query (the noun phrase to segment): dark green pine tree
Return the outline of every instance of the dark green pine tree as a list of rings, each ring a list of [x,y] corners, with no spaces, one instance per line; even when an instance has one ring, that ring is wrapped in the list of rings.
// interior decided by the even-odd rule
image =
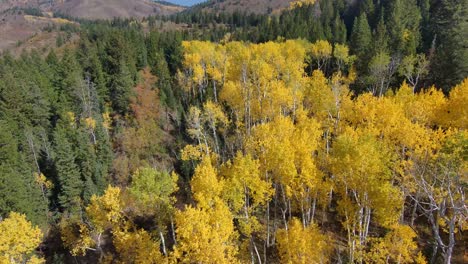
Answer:
[[[127,113],[129,108],[130,98],[132,94],[133,81],[132,76],[125,62],[121,60],[117,74],[113,75],[110,84],[111,99],[113,110],[117,113],[123,116]]]
[[[367,68],[367,65],[370,59],[371,54],[369,54],[371,49],[372,36],[370,27],[368,23],[367,17],[365,13],[362,13],[359,17],[355,18],[352,31],[350,44],[351,52],[358,57],[357,65],[357,69],[359,73],[364,73]]]
[[[421,50],[428,51],[431,47],[432,42],[431,15],[431,0],[419,0],[418,3],[419,8],[421,13],[421,42],[422,40],[421,46]]]
[[[95,147],[96,157],[97,160],[96,165],[93,181],[97,189],[97,192],[100,194],[104,191],[107,186],[108,182],[108,176],[111,166],[112,166],[113,154],[108,132],[101,122],[98,122],[95,131],[96,141],[97,143]]]
[[[160,52],[155,55],[154,64],[152,67],[152,73],[158,77],[157,86],[159,89],[160,100],[169,107],[174,109],[177,103],[173,91],[171,82],[171,78],[167,62],[161,50]]]
[[[78,95],[75,91],[82,81],[82,70],[76,58],[74,51],[66,50],[63,56],[58,65],[52,65],[51,67],[54,72],[53,84],[58,96],[58,106],[57,112],[61,113],[62,111],[66,111],[71,110],[75,112],[79,111],[79,100]]]
[[[333,23],[332,27],[333,37],[333,42],[335,43],[339,43],[343,44],[346,43],[347,37],[347,31],[346,26],[343,20],[337,15],[334,20]]]
[[[368,21],[371,26],[375,26],[375,22],[376,10],[373,0],[363,0],[359,2],[359,14],[361,14],[365,13],[368,19]]]
[[[79,62],[83,69],[85,79],[89,78],[89,79],[94,85],[97,92],[99,104],[101,109],[103,108],[105,103],[109,101],[109,92],[107,88],[104,74],[101,62],[98,55],[98,51],[96,45],[91,43],[86,39],[82,39],[79,48],[77,52]]]
[[[389,17],[386,24],[389,31],[390,42],[390,46],[393,52],[404,55],[415,54],[420,42],[421,35],[420,31],[421,13],[417,5],[416,0],[395,0],[390,4]]]
[[[373,34],[374,35],[373,40],[374,38],[373,46],[373,50],[372,55],[374,56],[382,52],[388,52],[388,42],[389,40],[387,30],[384,19],[383,12],[382,13],[381,17]]]
[[[431,71],[433,77],[436,84],[447,92],[455,85],[459,83],[468,76],[468,1],[464,0],[440,0],[435,7],[432,24],[434,30],[435,56]]]
[[[5,217],[12,211],[26,214],[27,218],[37,225],[45,225],[47,220],[47,197],[42,193],[41,188],[36,182],[33,171],[28,163],[26,158],[19,150],[16,136],[13,136],[11,132],[19,128],[10,120],[0,120],[0,217]]]
[[[372,40],[371,30],[367,19],[367,15],[364,13],[355,19],[353,26],[351,37],[351,48],[354,54],[361,56],[366,55],[369,50],[370,45]]]
[[[90,141],[90,136],[88,132],[85,128],[77,129],[74,134],[76,138],[76,142],[73,142],[74,149],[74,153],[76,153],[75,162],[78,165],[84,186],[81,196],[85,203],[89,202],[92,195],[97,193],[98,191],[97,187],[94,181],[97,165],[97,160],[95,151],[94,147]]]
[[[76,159],[71,142],[70,142],[66,127],[68,125],[66,121],[63,121],[64,124],[59,125],[54,132],[54,149],[55,167],[57,175],[57,183],[58,201],[61,209],[73,215],[79,212],[81,204],[81,197],[83,189],[83,183],[78,165],[76,163]]]

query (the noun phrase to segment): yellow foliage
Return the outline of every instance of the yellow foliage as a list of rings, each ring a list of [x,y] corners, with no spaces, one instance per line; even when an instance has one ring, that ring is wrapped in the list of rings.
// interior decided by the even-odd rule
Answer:
[[[181,152],[181,159],[184,161],[197,160],[201,160],[202,158],[206,153],[202,150],[200,146],[188,145],[186,145]]]
[[[107,229],[120,222],[123,218],[123,210],[124,206],[123,202],[121,198],[121,192],[120,188],[116,187],[109,186],[105,192],[104,195],[99,197],[95,195],[92,196],[90,204],[86,209],[86,211],[93,224],[98,231],[98,232],[102,232]]]
[[[86,255],[86,251],[91,248],[95,247],[95,241],[92,239],[90,230],[85,224],[74,221],[63,220],[60,225],[61,238],[65,247],[69,249],[71,254],[74,256],[82,256]]]
[[[298,8],[303,6],[306,5],[311,5],[315,3],[317,1],[315,0],[297,0],[290,3],[290,9]]]
[[[66,120],[72,128],[74,126],[76,121],[76,117],[74,112],[66,112],[65,116]]]
[[[402,196],[399,190],[391,184],[390,178],[388,150],[383,145],[378,143],[373,137],[368,134],[361,134],[357,131],[347,128],[344,133],[337,138],[332,151],[332,156],[330,160],[331,172],[336,176],[335,185],[338,192],[345,196],[350,195],[351,190],[355,195],[352,195],[354,201],[360,208],[371,207],[375,212],[375,216],[378,223],[385,226],[391,225],[397,221],[400,215],[400,211],[402,204]],[[343,216],[357,213],[348,205],[340,207],[340,212]]]
[[[333,246],[331,238],[321,233],[316,225],[311,225],[305,228],[299,220],[294,218],[289,223],[288,229],[280,229],[277,233],[278,250],[282,263],[298,264],[319,263],[329,263],[331,255],[333,252]]]
[[[14,212],[11,212],[9,216],[0,222],[0,263],[44,263],[43,260],[33,256],[35,250],[39,245],[43,237],[41,230],[37,227],[35,227],[27,220],[25,215]]]
[[[461,129],[467,129],[468,125],[468,77],[462,83],[456,86],[451,90],[447,104],[446,108],[441,111],[442,113],[446,114],[445,120],[443,120],[443,124],[448,127],[451,127]]]
[[[413,94],[412,88],[408,86],[406,82],[404,82],[394,97],[395,102],[403,109],[407,118],[416,123],[427,126],[431,126],[443,124],[445,118],[444,113],[447,106],[447,100],[442,92],[434,87],[423,91],[418,94]]]
[[[112,120],[110,116],[110,113],[106,111],[102,114],[103,120],[103,126],[108,130],[110,130],[112,126],[111,123],[112,125]]]
[[[53,183],[46,178],[44,174],[40,173],[34,173],[34,177],[36,181],[36,183],[40,185],[41,186],[45,187],[47,189],[51,189],[53,187]]]
[[[332,56],[332,52],[333,50],[332,46],[328,41],[324,40],[320,40],[310,45],[310,50],[312,58],[318,60],[324,60],[328,59]]]
[[[118,263],[145,263],[152,264],[167,263],[167,261],[162,255],[160,251],[159,244],[157,241],[154,241],[149,233],[144,230],[140,229],[133,232],[129,232],[124,230],[121,230],[113,232],[113,244],[120,257]]]
[[[197,202],[199,207],[205,208],[207,209],[213,206],[215,201],[220,195],[222,191],[223,187],[223,183],[217,179],[217,170],[213,167],[212,162],[209,156],[205,156],[195,170],[195,173],[192,179],[191,184],[192,190],[194,197]]]
[[[273,190],[270,183],[266,181],[262,176],[259,169],[260,165],[258,160],[254,160],[250,155],[244,156],[240,153],[238,153],[232,162],[225,163],[222,169],[222,174],[226,180],[225,187],[223,191],[224,195],[232,202],[234,211],[239,211],[244,205],[246,198],[252,198],[252,202],[248,204],[253,207],[265,204],[273,194]],[[248,193],[248,197],[245,196],[247,191]]]
[[[240,262],[236,259],[237,249],[235,242],[237,235],[234,229],[233,220],[228,208],[217,197],[214,202],[213,207],[209,209],[188,207],[183,211],[176,213],[176,218],[178,242],[175,248],[173,256],[175,262],[182,263],[205,263],[209,264],[238,263]]]
[[[84,119],[84,123],[87,128],[93,130],[96,128],[96,120],[94,118],[90,117]]]
[[[349,55],[349,48],[345,45],[337,43],[334,46],[333,53],[333,57],[339,61],[340,62],[340,66],[342,66],[341,64],[347,65],[348,64],[352,63],[352,62],[354,59],[354,57]]]
[[[418,249],[415,239],[417,236],[411,227],[404,225],[395,225],[389,233],[383,238],[372,239],[373,243],[372,243],[370,251],[366,253],[364,258],[366,262],[379,264],[380,263],[384,264],[389,262],[396,263],[425,263],[425,261]]]

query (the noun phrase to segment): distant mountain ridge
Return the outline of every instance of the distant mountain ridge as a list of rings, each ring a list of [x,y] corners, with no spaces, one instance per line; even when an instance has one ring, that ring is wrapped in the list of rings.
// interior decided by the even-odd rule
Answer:
[[[170,15],[184,10],[184,7],[164,2],[165,1],[137,0],[0,0],[0,12],[3,11],[14,8],[36,8],[46,12],[54,12],[64,14],[72,17],[90,19],[111,19],[115,17],[122,17],[126,18],[133,17],[139,18],[154,15]]]

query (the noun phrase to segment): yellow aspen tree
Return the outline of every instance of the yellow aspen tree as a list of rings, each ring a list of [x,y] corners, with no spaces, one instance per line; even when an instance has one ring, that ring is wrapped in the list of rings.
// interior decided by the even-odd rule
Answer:
[[[208,50],[207,59],[208,63],[207,68],[207,73],[211,80],[213,88],[213,93],[214,101],[218,104],[218,98],[219,88],[224,85],[225,78],[227,71],[229,60],[228,62],[226,47],[218,44],[214,46]]]
[[[142,229],[130,231],[123,229],[125,230],[116,230],[113,234],[113,245],[115,246],[118,257],[117,263],[144,263],[153,264],[168,263],[168,259],[163,257],[160,251],[160,246],[158,242],[154,240],[148,232]]]
[[[310,225],[305,228],[298,219],[293,218],[290,222],[288,229],[280,229],[277,233],[277,245],[280,257],[282,263],[295,264],[322,263],[330,263],[331,254],[333,253],[333,246],[332,239],[326,235],[321,233],[319,229],[316,225]]]
[[[412,122],[427,126],[432,126],[441,124],[440,117],[443,110],[447,104],[447,100],[442,92],[434,87],[432,87],[417,94],[413,94],[411,88],[404,82],[393,98],[404,110],[405,114]]]
[[[418,236],[410,226],[396,224],[383,238],[370,238],[370,250],[366,252],[364,258],[366,263],[386,264],[387,263],[413,263],[422,264],[426,262],[420,251],[418,250],[418,246],[415,239]]]
[[[349,47],[343,44],[335,43],[333,49],[333,57],[336,61],[336,63],[338,67],[338,71],[340,71],[345,68],[345,66],[351,65],[354,61],[356,57],[349,54]]]
[[[177,262],[186,263],[238,263],[236,256],[238,251],[236,243],[237,233],[234,229],[233,217],[228,207],[221,198],[223,183],[217,178],[217,170],[213,167],[211,157],[206,155],[196,169],[191,184],[193,195],[197,203],[196,207],[188,206],[182,211],[176,212],[175,219],[177,227],[176,231],[178,239],[172,258]]]
[[[299,8],[305,5],[312,5],[317,1],[315,0],[295,0],[297,1],[292,1],[290,4],[290,9]]]
[[[233,223],[233,219],[228,207],[217,197],[213,203],[212,208],[196,208],[189,206],[182,211],[177,212],[175,216],[178,241],[172,257],[176,263],[208,263],[206,264],[239,263],[236,257],[237,253],[237,247],[235,242],[237,238]]]
[[[319,123],[307,117],[304,111],[298,109],[296,119],[297,125],[295,126],[291,118],[279,116],[272,121],[255,127],[251,137],[247,139],[246,146],[248,153],[259,159],[261,173],[266,180],[272,182],[275,188],[275,208],[271,209],[269,202],[266,206],[267,238],[265,242],[269,245],[274,236],[275,230],[271,230],[270,221],[276,226],[278,220],[287,228],[288,220],[296,213],[301,213],[304,227],[313,221],[316,207],[324,201],[323,197],[330,189],[322,179],[322,175],[317,167],[315,153],[319,147],[320,138],[322,134]],[[279,211],[281,214],[279,220],[275,213],[274,218],[270,219],[270,210]]]
[[[124,218],[123,211],[125,206],[121,197],[121,189],[117,187],[112,187],[110,185],[102,196],[93,195],[91,199],[90,205],[85,209],[91,223],[87,224],[75,221],[62,221],[61,226],[61,236],[65,245],[73,255],[80,255],[84,256],[89,250],[102,252],[102,246],[104,242],[103,235],[106,231],[110,230],[117,229],[124,225]]]
[[[412,87],[413,94],[415,93],[418,84],[421,78],[422,78],[429,73],[429,66],[430,62],[424,54],[418,54],[416,55],[412,54],[404,57],[398,70],[400,75],[404,76],[409,83]]]
[[[297,176],[297,171],[294,163],[295,159],[293,147],[291,141],[294,130],[294,125],[290,118],[282,117],[277,117],[274,121],[257,126],[253,129],[252,137],[247,139],[246,145],[248,152],[259,159],[260,163],[260,169],[266,180],[271,181],[277,185],[276,190],[280,197],[277,204],[280,205],[280,209],[283,222],[287,226],[287,218],[291,213],[291,202],[292,194],[291,184]],[[269,218],[269,204],[267,204],[267,212],[266,214]],[[269,228],[269,219],[267,218],[267,228]],[[266,236],[269,237],[269,229]]]
[[[33,264],[40,263],[45,263],[45,261],[34,254],[36,249],[41,242],[43,234],[39,228],[32,225],[32,223],[27,220],[25,215],[14,212],[11,212],[8,217],[0,221],[0,263],[29,263]]]
[[[194,175],[191,181],[191,187],[195,201],[196,201],[198,206],[204,208],[210,208],[214,203],[216,199],[220,197],[223,187],[224,182],[223,182],[218,179],[217,170],[212,164],[212,157],[206,154],[202,159],[200,164],[196,167]]]
[[[292,147],[295,151],[294,156],[294,162],[297,172],[297,176],[291,184],[292,192],[296,205],[301,213],[303,224],[304,226],[314,221],[316,208],[326,200],[327,191],[329,188],[323,178],[323,173],[318,169],[317,156],[315,153],[319,151],[321,143],[321,139],[323,132],[321,128],[321,124],[314,119],[309,118],[304,110],[301,109],[297,111],[295,128],[291,139]]]
[[[361,134],[347,127],[344,133],[339,136],[334,143],[330,159],[330,168],[334,178],[335,190],[340,194],[341,198],[338,202],[338,212],[343,218],[342,222],[348,234],[349,257],[351,261],[362,259],[362,251],[366,244],[369,233],[369,228],[372,218],[377,225],[390,226],[398,220],[403,202],[401,193],[390,181],[389,159],[388,152],[383,144],[379,144],[373,137],[367,134]]]
[[[62,227],[62,239],[71,252],[75,256],[85,256],[90,250],[100,254],[101,258],[118,263],[127,263],[131,262],[142,263],[164,263],[168,261],[160,251],[160,244],[157,238],[159,234],[150,232],[137,227],[134,222],[132,209],[123,192],[120,188],[109,186],[102,196],[93,196],[89,205],[86,210],[89,219],[88,224],[80,223],[74,225],[71,223]],[[134,185],[133,194],[142,199],[137,205],[142,206],[149,206],[148,204],[142,205],[142,203],[149,203],[148,199],[153,199],[148,195],[144,195],[144,191]],[[109,253],[107,249],[102,245],[111,244],[116,248],[116,253]],[[152,182],[148,181],[149,188],[153,187]]]
[[[334,74],[331,79],[327,79],[322,71],[317,70],[312,73],[312,76],[308,78],[305,90],[304,105],[305,109],[317,119],[322,125],[322,130],[324,131],[325,147],[325,152],[329,153],[331,146],[332,135],[340,133],[339,128],[340,121],[343,117],[344,114],[352,109],[353,105],[349,88],[349,84],[353,81],[353,74],[351,71],[348,76],[344,76],[340,73]]]
[[[266,181],[262,176],[259,169],[260,165],[258,160],[254,160],[249,154],[245,156],[238,152],[236,156],[233,160],[226,163],[221,167],[221,174],[225,180],[225,183],[222,194],[222,198],[226,201],[239,222],[238,227],[240,234],[246,237],[245,242],[250,252],[251,261],[255,261],[262,262],[262,258],[255,242],[255,234],[262,234],[263,227],[258,218],[261,209],[269,202],[273,194],[273,190],[270,182]]]
[[[311,60],[316,62],[317,64],[317,69],[321,70],[325,67],[329,60],[332,56],[333,48],[331,44],[328,41],[324,40],[320,40],[310,45],[310,52]]]
[[[423,146],[413,157],[409,173],[412,177],[413,182],[411,190],[415,193],[413,197],[417,211],[426,217],[432,230],[434,242],[433,243],[431,262],[434,262],[439,252],[444,257],[444,263],[451,263],[453,256],[453,251],[456,243],[455,234],[466,230],[467,210],[464,187],[468,183],[466,155],[468,147],[468,138],[465,131],[449,131],[447,135],[441,135],[437,138],[431,141],[427,141],[427,145]]]
[[[218,136],[217,131],[218,127],[226,127],[229,123],[228,119],[219,105],[211,101],[207,101],[203,107],[203,118],[206,124],[211,131],[214,142],[214,149],[217,154],[221,153],[220,152],[220,148]]]
[[[467,129],[468,125],[468,109],[467,105],[468,99],[468,78],[465,78],[463,82],[453,88],[450,93],[445,109],[440,110],[442,117],[441,123],[446,127],[450,127],[460,129]]]
[[[189,85],[183,87],[190,92],[193,97],[199,96],[202,101],[208,85],[207,72],[207,65],[204,56],[204,50],[207,47],[212,47],[213,44],[209,42],[195,41],[183,41],[182,46],[184,50],[184,57],[183,64],[185,71],[185,76],[184,77],[189,79],[188,83]]]
[[[119,224],[124,218],[123,211],[125,206],[121,197],[121,188],[109,186],[103,195],[99,197],[100,196],[93,195],[90,204],[86,209],[88,216],[92,222],[97,231],[101,233],[107,229]]]
[[[293,99],[292,105],[292,109],[293,115],[300,106],[304,96],[305,85],[307,81],[306,75],[304,69],[306,66],[305,60],[308,43],[307,41],[299,40],[287,40],[281,44],[280,50],[282,51],[281,56],[284,58],[281,67],[281,79],[285,84],[288,89]]]
[[[154,217],[156,225],[156,231],[158,232],[162,247],[163,254],[167,256],[166,244],[164,235],[165,227],[170,222],[173,231],[173,222],[174,204],[177,200],[171,195],[178,190],[177,182],[179,177],[174,173],[171,175],[166,172],[161,172],[149,167],[141,167],[133,176],[131,185],[128,189],[130,196],[134,198],[137,208],[141,215],[150,215]],[[175,242],[175,237],[173,234],[173,238]]]
[[[202,112],[198,107],[194,106],[190,107],[187,119],[187,132],[191,138],[198,140],[197,141],[198,145],[203,146],[206,148],[207,154],[209,151],[209,147],[206,133],[205,131],[203,119]]]

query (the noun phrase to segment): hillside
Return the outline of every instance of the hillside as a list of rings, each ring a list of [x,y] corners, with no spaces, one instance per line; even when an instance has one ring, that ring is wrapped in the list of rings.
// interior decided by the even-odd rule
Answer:
[[[143,17],[156,14],[167,15],[182,11],[183,7],[154,2],[149,0],[135,0],[131,1],[125,0],[72,0],[66,1],[58,1],[52,5],[52,10],[55,12],[62,13],[74,17],[90,19],[110,19],[114,17]]]
[[[156,2],[149,0],[70,0],[2,0],[0,3],[0,12],[16,8],[37,8],[42,11],[59,13],[79,18],[92,19],[111,19],[115,17],[135,17],[139,18],[155,14],[166,15],[173,14],[184,10],[184,7],[179,6],[163,2]]]
[[[347,263],[352,264],[409,263],[467,263],[468,219],[468,103],[468,0],[376,0],[212,1],[169,16],[154,15],[141,18],[88,19],[72,17],[140,16],[149,10],[164,12],[145,0],[41,0],[0,0],[0,207],[0,263],[196,263],[213,264]],[[176,7],[162,1],[150,0],[162,5]],[[179,0],[186,5],[198,0]]]
[[[185,10],[183,7],[163,2],[155,2],[148,0],[40,0],[0,0],[0,51],[12,48],[26,42],[33,46],[37,43],[33,42],[36,36],[43,33],[45,28],[49,26],[59,26],[70,21],[63,21],[59,19],[53,18],[53,12],[78,18],[91,19],[111,19],[115,17],[130,18],[128,17],[140,18],[156,14],[167,15]],[[55,38],[49,39],[48,44],[55,43]],[[45,37],[39,37],[39,39],[48,39]]]
[[[23,11],[10,11],[5,11],[0,13],[0,52],[8,49],[13,53],[18,53],[24,49],[29,50],[33,48],[37,49],[49,46],[54,46],[58,33],[49,29],[59,27],[65,24],[78,24],[66,19],[52,17],[46,14],[43,16],[30,15]]]
[[[197,10],[219,12],[231,12],[238,11],[250,13],[264,14],[269,13],[277,13],[284,9],[288,7],[293,0],[212,0],[205,3],[200,4],[194,7],[193,6],[193,10]]]
[[[16,8],[37,7],[39,6],[39,0],[0,0],[0,13],[2,13],[7,10],[9,9]]]

